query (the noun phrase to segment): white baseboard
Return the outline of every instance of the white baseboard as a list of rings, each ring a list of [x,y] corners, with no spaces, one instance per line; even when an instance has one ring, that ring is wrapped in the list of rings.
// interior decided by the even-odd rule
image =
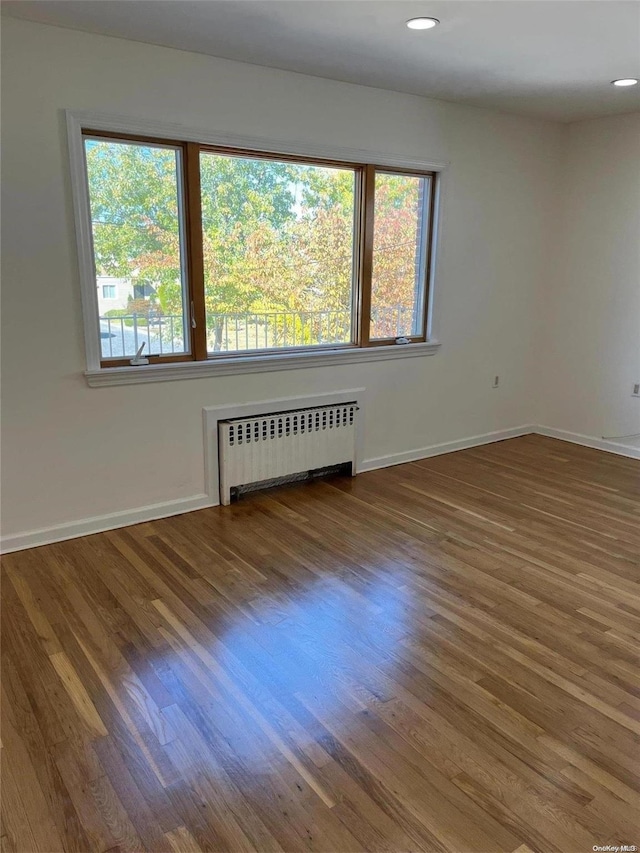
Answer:
[[[469,448],[530,434],[536,431],[536,427],[525,425],[519,427],[482,434],[463,439],[446,442],[399,453],[364,460],[358,469],[358,473],[374,470],[414,461]]]
[[[32,548],[132,525],[210,507],[212,503],[209,495],[203,493],[191,497],[83,519],[76,522],[71,522],[3,537],[0,541],[0,552],[7,553]]]
[[[635,447],[610,440],[598,438],[544,426],[534,426],[531,431],[541,435],[596,449],[635,459],[640,459],[640,447]]]
[[[88,518],[77,521],[3,537],[0,541],[0,552],[7,553],[27,549],[162,518],[215,506],[219,503],[208,494],[203,493],[191,497]],[[359,473],[392,466],[534,433],[640,460],[640,449],[615,442],[543,426],[524,425],[519,427],[487,433],[463,439],[433,445],[399,453],[363,460],[358,467]]]

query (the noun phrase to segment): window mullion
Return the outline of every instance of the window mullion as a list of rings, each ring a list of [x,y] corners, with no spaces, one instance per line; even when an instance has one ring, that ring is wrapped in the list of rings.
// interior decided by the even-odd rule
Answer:
[[[206,318],[204,280],[203,239],[200,176],[200,146],[196,143],[185,143],[185,175],[187,248],[190,307],[189,311],[192,337],[192,349],[195,360],[207,360]]]
[[[359,301],[359,345],[365,347],[370,346],[371,300],[374,227],[375,191],[375,167],[367,164],[362,171],[361,208]]]

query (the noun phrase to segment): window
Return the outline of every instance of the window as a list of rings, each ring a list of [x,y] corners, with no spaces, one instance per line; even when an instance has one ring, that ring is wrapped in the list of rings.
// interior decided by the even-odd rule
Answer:
[[[427,266],[429,258],[429,225],[431,194],[431,177],[377,172],[375,178],[375,202],[372,276],[371,283],[371,340],[382,340],[400,338],[424,338],[426,317],[425,306],[427,283]]]
[[[157,294],[152,284],[145,282],[141,283],[137,282],[133,284],[133,296],[134,300],[150,299]]]
[[[427,341],[436,173],[429,171],[408,171],[369,164],[289,156],[188,142],[113,134],[82,129],[92,241],[92,258],[96,285],[108,277],[119,284],[102,284],[102,300],[114,300],[115,308],[97,301],[101,367],[128,366],[142,344],[149,362],[229,360],[239,357],[355,349]]]
[[[113,364],[125,357],[125,365],[144,343],[146,355],[161,357],[189,354],[191,346],[186,327],[186,278],[184,267],[181,148],[154,143],[120,140],[86,135],[84,144],[87,169],[95,271],[97,277],[110,276],[124,281],[129,292],[125,307],[114,309],[98,316],[102,361]]]
[[[322,346],[350,345],[355,338],[353,293],[357,274],[355,262],[356,195],[357,175],[356,169],[232,155],[203,151],[200,156],[204,283],[208,354]]]

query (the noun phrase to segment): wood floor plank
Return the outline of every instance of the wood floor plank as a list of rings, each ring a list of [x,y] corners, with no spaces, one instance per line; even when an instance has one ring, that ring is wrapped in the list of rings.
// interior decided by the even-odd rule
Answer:
[[[177,827],[177,829],[166,834],[166,837],[169,842],[174,853],[202,853],[202,848],[200,848],[190,832],[183,826]]]
[[[17,849],[28,850],[34,853],[46,853],[51,849],[62,850],[62,841],[37,775],[24,743],[13,725],[9,714],[3,714],[2,727],[3,736],[2,761],[2,800],[3,824],[8,838],[12,838]]]
[[[638,844],[640,831],[640,462],[538,436],[523,437],[360,475],[285,487],[248,496],[231,507],[210,509],[9,555],[2,561],[3,787],[0,850],[20,853],[147,851],[151,853],[302,852],[581,853],[597,845]]]

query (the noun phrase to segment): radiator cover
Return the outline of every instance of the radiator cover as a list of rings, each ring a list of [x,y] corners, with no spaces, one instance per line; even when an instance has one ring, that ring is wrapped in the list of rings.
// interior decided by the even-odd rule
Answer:
[[[228,505],[231,501],[232,490],[249,484],[272,480],[306,472],[351,463],[351,473],[356,474],[356,418],[358,407],[356,401],[340,404],[281,412],[252,417],[218,421],[218,437],[221,504]]]

